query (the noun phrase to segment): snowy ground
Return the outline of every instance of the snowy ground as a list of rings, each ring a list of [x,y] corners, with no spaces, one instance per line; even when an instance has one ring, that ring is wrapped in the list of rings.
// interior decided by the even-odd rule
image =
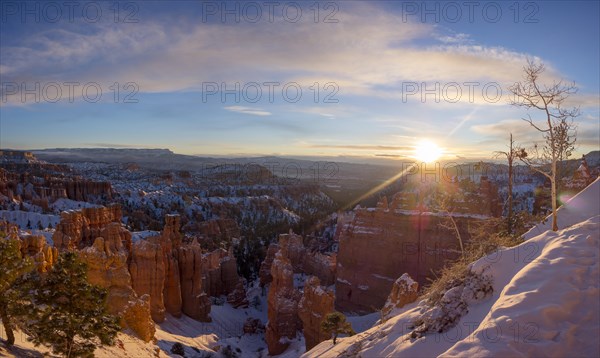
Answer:
[[[13,211],[5,210],[0,210],[0,220],[5,220],[11,223],[18,225],[22,229],[37,229],[41,228],[43,229],[48,228],[50,224],[52,227],[56,227],[60,220],[60,216],[56,215],[52,215],[42,214],[34,212],[23,211],[17,210]]]
[[[208,323],[199,322],[186,316],[179,318],[168,316],[164,322],[156,326],[157,330],[155,336],[156,342],[144,343],[127,332],[119,333],[116,346],[104,347],[95,351],[95,356],[105,358],[128,357],[179,357],[169,353],[174,343],[179,342],[184,346],[186,357],[222,357],[214,350],[228,346],[240,357],[268,357],[267,347],[263,332],[256,334],[243,334],[243,325],[248,317],[257,318],[265,325],[267,321],[267,291],[263,292],[257,284],[247,290],[251,305],[246,309],[236,309],[226,303],[212,306],[211,311],[212,322]],[[17,332],[16,348],[9,352],[0,347],[0,357],[41,357],[45,354],[52,356],[47,348],[41,347],[34,347],[22,332]],[[291,340],[290,347],[278,358],[296,358],[305,353],[305,344],[303,335],[299,334],[296,338]],[[379,318],[379,314],[375,313],[367,316],[352,316],[348,318],[355,330],[360,332],[371,327]],[[5,338],[4,332],[0,329],[0,338]],[[218,301],[224,301],[223,297]]]
[[[597,338],[600,334],[599,254],[600,244],[600,178],[589,187],[577,195],[559,211],[559,232],[547,231],[548,222],[539,225],[524,236],[529,240],[513,248],[500,250],[475,262],[472,267],[475,272],[483,272],[493,277],[494,292],[492,296],[469,307],[468,313],[460,319],[457,325],[444,333],[428,334],[420,338],[410,338],[412,322],[425,310],[424,302],[414,303],[403,308],[397,316],[356,336],[341,339],[334,347],[331,341],[323,342],[302,357],[336,357],[342,354],[358,354],[364,357],[430,357],[437,356],[460,357],[552,356],[563,357],[600,357],[600,345]]]

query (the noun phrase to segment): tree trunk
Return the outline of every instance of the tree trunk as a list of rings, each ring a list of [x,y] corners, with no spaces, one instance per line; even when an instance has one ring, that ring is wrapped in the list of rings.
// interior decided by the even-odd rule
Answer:
[[[508,173],[508,219],[507,224],[508,234],[511,235],[512,233],[513,211],[513,199],[512,195],[513,179],[513,170],[512,147],[512,133],[511,136],[511,147],[510,149],[511,153],[508,160],[509,164]]]
[[[12,323],[11,322],[6,310],[6,306],[3,302],[1,305],[0,303],[0,319],[2,319],[2,322],[7,335],[6,344],[9,347],[13,345],[14,345],[15,340]]]
[[[552,230],[554,231],[558,231],[557,218],[557,202],[556,179],[556,164],[557,166],[556,160],[553,160],[552,166],[551,189],[552,211]]]

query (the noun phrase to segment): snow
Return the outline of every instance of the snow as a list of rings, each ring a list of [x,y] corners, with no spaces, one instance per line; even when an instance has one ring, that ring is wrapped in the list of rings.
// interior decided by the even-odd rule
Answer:
[[[411,287],[412,285],[416,283],[407,273],[406,273],[396,280],[396,285],[400,285],[403,281],[404,282],[407,287]]]
[[[372,276],[376,278],[381,279],[392,282],[396,281],[395,280],[395,279],[377,274],[372,274]]]
[[[562,229],[590,218],[590,213],[596,213],[600,212],[600,178],[597,178],[592,184],[574,196],[564,205],[557,210],[557,220],[559,229]],[[550,214],[546,219],[545,223],[535,226],[523,236],[526,240],[538,235],[552,228],[552,218]]]
[[[101,207],[101,205],[91,203],[82,201],[77,201],[65,198],[59,198],[54,203],[50,204],[50,208],[52,208],[54,212],[59,213],[63,211],[78,210],[84,208],[92,208]]]
[[[0,220],[5,220],[12,223],[18,225],[22,229],[38,229],[41,224],[41,228],[46,228],[51,224],[53,228],[58,224],[60,220],[60,216],[54,215],[49,215],[32,212],[16,210],[0,210]]]
[[[333,346],[331,341],[323,342],[302,357],[336,357],[343,354],[367,357],[432,356],[456,357],[519,356],[600,356],[600,346],[597,338],[600,334],[600,290],[599,286],[600,210],[598,200],[600,191],[600,180],[597,180],[559,210],[559,232],[546,231],[548,223],[540,224],[525,235],[528,240],[517,246],[495,252],[473,263],[472,271],[492,276],[493,292],[491,296],[480,301],[470,302],[467,312],[454,327],[443,333],[429,333],[419,338],[411,338],[412,324],[427,308],[425,301],[412,303],[399,310],[398,315],[356,336],[338,339],[339,343]]]
[[[143,239],[154,236],[159,236],[162,234],[158,231],[145,230],[145,231],[132,232],[132,242],[136,242]]]
[[[125,358],[156,357],[160,358],[173,356],[159,350],[156,345],[151,342],[147,343],[133,337],[126,332],[119,332],[116,338],[116,344],[113,346],[105,346],[95,351],[95,357],[102,358],[116,358],[114,357]],[[0,357],[14,358],[33,357],[59,357],[51,354],[51,350],[43,346],[34,347],[34,344],[27,340],[27,335],[18,330],[15,333],[15,345],[11,350],[7,350],[3,345],[0,345]],[[5,338],[3,330],[0,330],[0,338]]]

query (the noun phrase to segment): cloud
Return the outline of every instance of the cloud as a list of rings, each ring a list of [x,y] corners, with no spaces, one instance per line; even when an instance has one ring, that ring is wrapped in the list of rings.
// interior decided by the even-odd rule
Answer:
[[[228,106],[223,109],[233,112],[251,115],[258,116],[269,116],[273,113],[260,109],[261,108],[255,108],[240,106]]]
[[[83,143],[83,145],[87,147],[102,148],[152,148],[145,145],[123,144],[109,143]]]
[[[436,36],[436,39],[441,42],[445,44],[463,44],[472,42],[472,39],[470,39],[470,35],[465,33],[459,33],[455,34],[445,34]]]
[[[405,151],[414,149],[413,147],[403,146],[376,145],[341,145],[319,144],[311,144],[307,146],[311,148],[332,149],[339,149],[362,150],[401,150]]]
[[[378,157],[395,158],[404,158],[408,157],[407,155],[393,154],[376,154],[373,156]]]
[[[315,81],[321,85],[335,81],[342,94],[401,99],[401,84],[408,81],[433,83],[497,82],[503,86],[520,77],[522,67],[528,54],[516,52],[504,48],[474,45],[467,40],[469,35],[451,33],[428,24],[403,21],[402,16],[370,4],[342,3],[337,17],[341,20],[336,25],[305,20],[293,24],[279,19],[251,24],[202,23],[183,18],[176,22],[151,18],[137,24],[95,25],[83,34],[66,27],[36,33],[11,46],[2,49],[2,73],[7,81],[58,81],[98,82],[105,89],[115,82],[136,82],[140,92],[200,91],[206,82],[240,83],[277,81],[281,83],[297,81],[307,90]],[[420,46],[415,43],[423,39],[437,39],[444,44],[437,46]],[[330,112],[321,112],[325,116],[330,116]],[[477,101],[484,103],[478,95]]]
[[[471,130],[476,133],[486,137],[478,143],[479,146],[486,145],[495,146],[508,144],[508,134],[512,133],[517,143],[524,146],[529,146],[536,143],[543,144],[542,134],[529,125],[526,121],[519,119],[506,119],[496,123],[475,125],[471,126]],[[576,141],[575,146],[578,151],[587,152],[591,150],[596,150],[600,144],[600,123],[597,118],[595,122],[575,119],[576,129]]]

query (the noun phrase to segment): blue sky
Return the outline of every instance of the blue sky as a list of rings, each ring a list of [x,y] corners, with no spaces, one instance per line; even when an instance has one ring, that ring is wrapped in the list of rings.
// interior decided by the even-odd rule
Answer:
[[[267,2],[157,1],[117,3],[88,1],[70,9],[61,2],[3,1],[0,10],[0,147],[21,149],[63,147],[167,147],[179,153],[210,155],[286,155],[403,158],[412,154],[415,145],[425,137],[444,148],[446,158],[489,158],[494,150],[503,150],[510,130],[524,146],[540,138],[520,119],[529,113],[508,105],[507,87],[521,78],[521,70],[528,57],[547,65],[544,81],[573,80],[580,89],[570,104],[582,107],[578,123],[578,154],[599,149],[600,15],[599,1],[474,2],[471,9],[463,2],[338,1],[334,2],[281,2],[272,8]],[[222,86],[231,91],[223,97],[218,88]],[[30,94],[20,93],[23,84]]]

